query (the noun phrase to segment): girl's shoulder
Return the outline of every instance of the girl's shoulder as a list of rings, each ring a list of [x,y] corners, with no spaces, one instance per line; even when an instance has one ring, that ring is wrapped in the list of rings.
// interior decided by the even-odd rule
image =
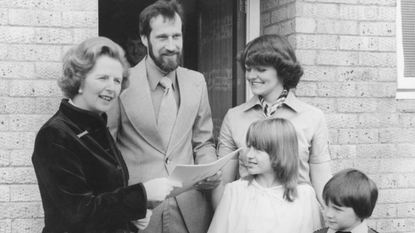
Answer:
[[[241,179],[234,181],[225,185],[225,189],[224,192],[232,196],[236,195],[240,195],[241,193],[245,193],[248,191],[249,181]]]
[[[303,203],[304,206],[313,206],[317,205],[318,201],[317,202],[316,194],[314,188],[310,185],[306,183],[301,183],[297,185],[297,195],[298,193],[296,200],[298,199],[298,203]]]
[[[313,187],[307,182],[301,182],[297,184],[297,189],[298,193],[308,194],[315,195],[315,191]]]

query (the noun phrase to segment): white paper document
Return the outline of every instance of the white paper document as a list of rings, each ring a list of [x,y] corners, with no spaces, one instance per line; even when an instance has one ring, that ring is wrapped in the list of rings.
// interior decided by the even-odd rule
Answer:
[[[178,181],[182,183],[182,187],[175,187],[168,197],[173,197],[191,189],[195,188],[194,184],[211,176],[215,174],[241,150],[242,148],[234,151],[222,158],[218,160],[208,164],[188,165],[177,165],[172,173],[169,178],[171,180]]]

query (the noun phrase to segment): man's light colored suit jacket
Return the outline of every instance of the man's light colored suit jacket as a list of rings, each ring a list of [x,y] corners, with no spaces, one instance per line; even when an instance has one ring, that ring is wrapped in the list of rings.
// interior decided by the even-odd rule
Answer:
[[[130,177],[129,184],[134,184],[140,182],[145,182],[151,179],[162,177],[168,177],[177,164],[198,164],[209,163],[216,160],[213,138],[213,126],[207,92],[206,83],[203,74],[180,67],[177,70],[177,78],[180,94],[180,104],[176,121],[168,148],[163,145],[162,139],[158,132],[156,118],[154,113],[145,63],[145,58],[131,70],[130,85],[120,95],[118,103],[108,112],[108,123],[112,134],[115,139],[128,167]],[[211,220],[207,201],[202,191],[196,190],[191,190],[176,197],[187,228],[191,233],[206,232]],[[153,212],[150,223],[146,230],[151,233],[153,228],[161,219],[161,208],[156,208]]]

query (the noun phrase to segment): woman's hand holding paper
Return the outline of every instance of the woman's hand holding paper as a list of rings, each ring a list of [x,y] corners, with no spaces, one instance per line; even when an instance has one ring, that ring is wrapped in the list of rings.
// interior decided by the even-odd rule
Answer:
[[[148,225],[150,221],[150,218],[152,214],[152,211],[147,209],[146,216],[145,218],[132,221],[133,224],[140,230],[144,230]]]
[[[175,187],[182,187],[182,183],[177,181],[173,181],[168,179],[164,177],[165,178],[158,178],[151,180],[148,181],[144,183],[143,184],[146,190],[147,196],[148,206],[149,210],[154,208],[161,203],[165,199],[167,195],[169,195],[174,188]]]

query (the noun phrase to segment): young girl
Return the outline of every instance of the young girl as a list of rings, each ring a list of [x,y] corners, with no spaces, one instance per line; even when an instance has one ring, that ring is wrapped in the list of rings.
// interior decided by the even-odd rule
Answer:
[[[225,190],[209,229],[208,233],[223,232],[233,233],[254,232],[274,232],[293,233],[312,232],[322,227],[324,223],[319,207],[314,190],[308,183],[298,184],[298,174],[299,166],[298,145],[296,132],[292,124],[287,120],[280,118],[269,118],[252,123],[249,128],[246,137],[246,144],[249,150],[247,154],[248,164],[247,168],[250,175],[247,179],[238,180],[226,185]]]

